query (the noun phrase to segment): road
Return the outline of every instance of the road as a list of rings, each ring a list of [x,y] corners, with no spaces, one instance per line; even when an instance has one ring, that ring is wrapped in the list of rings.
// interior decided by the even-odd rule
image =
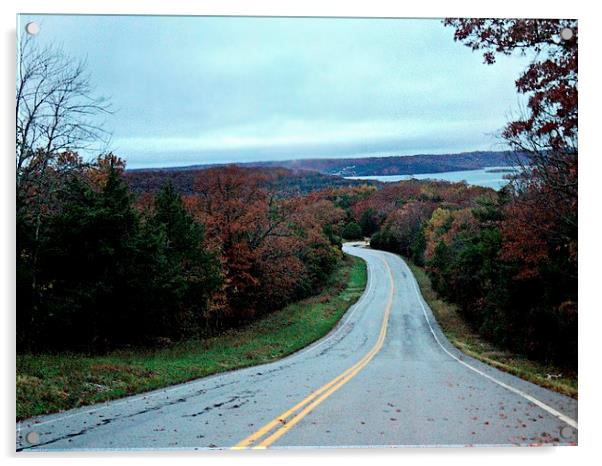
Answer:
[[[33,419],[17,424],[17,450],[165,449],[331,447],[575,444],[577,440],[577,402],[502,372],[462,354],[447,341],[419,293],[414,277],[402,259],[395,255],[346,243],[345,252],[365,259],[368,265],[368,284],[364,294],[329,335],[305,349],[277,362],[217,375],[180,385],[107,403]],[[31,431],[40,436],[36,445],[25,440]]]

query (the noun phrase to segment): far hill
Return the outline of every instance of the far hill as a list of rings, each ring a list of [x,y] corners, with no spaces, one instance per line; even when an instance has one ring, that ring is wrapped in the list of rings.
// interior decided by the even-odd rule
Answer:
[[[516,165],[519,157],[524,164],[527,159],[515,152],[507,151],[478,151],[452,154],[427,154],[407,156],[387,156],[377,157],[306,159],[275,161],[243,162],[233,163],[239,166],[246,167],[275,168],[287,168],[293,170],[313,171],[328,175],[335,175],[343,177],[352,176],[366,176],[407,175],[455,171],[474,170],[490,167],[508,167]],[[180,172],[189,170],[193,171],[233,164],[228,162],[223,164],[216,163],[212,164],[202,164],[183,167],[169,167],[154,169],[137,169],[128,171],[176,171]]]
[[[483,151],[452,154],[401,156],[334,159],[313,159],[261,162],[243,164],[248,166],[265,167],[280,167],[292,169],[299,169],[317,171],[324,174],[343,176],[363,176],[406,175],[482,169],[488,167],[503,167],[516,165],[518,154],[509,151],[499,152],[487,152]]]

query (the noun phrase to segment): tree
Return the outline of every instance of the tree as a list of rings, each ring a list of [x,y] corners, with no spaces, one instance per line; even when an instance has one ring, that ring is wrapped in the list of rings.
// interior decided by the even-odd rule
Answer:
[[[16,106],[16,143],[17,187],[32,179],[32,173],[43,174],[61,152],[68,150],[75,151],[90,148],[93,142],[106,140],[107,134],[97,116],[110,112],[110,108],[106,99],[94,96],[94,90],[86,73],[84,61],[78,62],[67,56],[59,49],[52,46],[41,49],[35,42],[36,38],[28,37],[19,44],[17,55]]]
[[[515,250],[521,256],[519,244],[525,245],[525,249],[541,250],[540,243],[544,242],[548,251],[567,255],[572,263],[572,273],[576,274],[577,244],[577,221],[578,81],[578,25],[576,20],[502,19],[447,19],[444,23],[455,28],[455,40],[461,41],[474,50],[483,50],[485,63],[492,64],[496,62],[496,54],[528,54],[534,58],[515,83],[518,92],[529,97],[525,113],[507,124],[501,135],[513,149],[527,158],[529,166],[524,166],[521,174],[515,178],[510,190],[512,198],[507,217],[510,223],[504,231],[509,243],[516,245],[506,249],[506,256],[510,258]],[[573,34],[570,38],[562,39],[561,32],[565,28]],[[546,214],[540,215],[534,211],[546,209]],[[515,162],[522,165],[520,156]],[[529,238],[534,243],[529,247]]]
[[[529,335],[519,332],[529,344],[524,347],[540,356],[547,353],[572,365],[576,365],[578,211],[578,24],[576,20],[462,19],[448,19],[444,23],[455,27],[455,38],[475,50],[483,50],[486,64],[494,64],[497,54],[521,53],[532,57],[531,62],[515,82],[517,91],[528,98],[527,106],[519,117],[506,125],[501,135],[513,149],[526,157],[528,164],[501,194],[506,198],[500,223],[502,259],[514,273],[506,287],[507,294],[518,299],[504,308],[505,315],[512,315],[529,330]],[[561,339],[569,349],[562,357],[559,344]],[[516,308],[524,310],[520,316],[513,313]],[[537,295],[537,301],[529,300]],[[563,30],[569,34],[562,37]]]
[[[219,265],[213,255],[206,250],[203,229],[184,208],[181,198],[169,185],[157,195],[151,210],[140,213],[134,208],[133,200],[122,174],[122,162],[113,155],[98,160],[96,164],[71,173],[57,197],[60,205],[48,218],[39,245],[39,258],[36,270],[38,285],[35,289],[28,285],[31,269],[28,236],[20,240],[22,258],[17,262],[19,310],[18,315],[18,348],[31,350],[48,349],[80,349],[103,351],[124,344],[150,344],[160,337],[175,339],[197,335],[206,329],[209,319],[207,314],[208,302],[220,283]]]
[[[147,222],[147,226],[159,239],[162,268],[160,272],[161,277],[153,293],[156,297],[153,307],[157,316],[157,322],[163,327],[163,336],[175,338],[197,334],[202,330],[207,330],[208,322],[208,302],[221,283],[219,264],[215,256],[207,250],[203,226],[195,221],[185,208],[180,195],[175,190],[172,184],[168,183],[155,197],[153,210]],[[158,327],[152,330],[156,333]]]
[[[18,250],[24,252],[24,256],[18,256],[18,261],[25,257],[30,268],[27,274],[34,292],[37,286],[37,265],[44,222],[58,207],[58,198],[71,173],[81,169],[84,164],[76,150],[90,148],[94,142],[106,141],[107,135],[98,116],[111,112],[108,103],[105,99],[95,96],[83,62],[76,62],[56,47],[39,48],[34,37],[29,37],[18,43],[16,85],[16,210],[19,231],[27,241],[27,252],[18,244]]]
[[[361,227],[362,231],[362,235],[369,237],[377,231],[379,227],[374,210],[371,208],[366,208],[361,214],[359,223]]]
[[[77,345],[90,345],[97,349],[105,349],[118,342],[132,341],[144,331],[146,323],[145,313],[152,301],[149,291],[155,284],[158,241],[141,237],[139,217],[134,210],[127,186],[123,182],[117,169],[110,165],[106,184],[99,190],[93,189],[86,177],[73,172],[59,196],[61,208],[49,218],[39,250],[38,273],[38,287],[30,290],[32,307],[25,304],[19,308],[20,324],[18,334],[23,343],[40,347],[73,347]]]
[[[340,209],[334,209],[332,203],[318,196],[304,198],[282,199],[277,197],[268,184],[269,179],[264,171],[230,166],[201,171],[195,186],[196,194],[188,198],[189,207],[197,220],[205,225],[209,248],[219,256],[224,281],[220,291],[216,296],[212,310],[214,326],[218,328],[241,323],[259,314],[269,312],[289,302],[294,298],[308,295],[324,284],[324,275],[330,274],[341,253],[331,242],[336,240],[334,234],[329,237],[327,232],[335,230],[331,227],[342,218]]]
[[[349,240],[357,240],[363,238],[362,229],[356,222],[352,221],[345,225],[342,231],[342,237]]]
[[[509,122],[503,133],[504,138],[517,150],[524,150],[532,157],[541,157],[540,161],[565,163],[560,157],[577,152],[578,119],[577,108],[577,47],[578,27],[577,20],[505,19],[446,19],[445,24],[455,28],[454,40],[463,42],[473,50],[483,50],[485,64],[494,64],[496,60],[495,53],[507,55],[515,53],[532,55],[534,59],[516,82],[517,91],[528,96],[528,113],[515,121]],[[560,35],[563,29],[569,29],[572,34],[570,38],[564,40]]]

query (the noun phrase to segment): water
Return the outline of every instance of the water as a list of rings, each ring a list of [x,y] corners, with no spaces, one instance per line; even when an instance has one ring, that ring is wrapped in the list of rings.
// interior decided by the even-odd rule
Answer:
[[[347,179],[376,180],[383,182],[395,182],[408,180],[413,178],[423,180],[428,179],[455,182],[465,181],[468,184],[482,186],[498,190],[508,183],[508,180],[503,177],[513,173],[514,167],[488,167],[483,169],[462,171],[456,171],[436,173],[405,175],[377,176],[362,176],[346,177]],[[509,170],[504,172],[496,171],[502,169]]]

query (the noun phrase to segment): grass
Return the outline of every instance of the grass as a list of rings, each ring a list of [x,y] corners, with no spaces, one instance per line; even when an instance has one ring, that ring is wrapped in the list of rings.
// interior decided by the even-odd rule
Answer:
[[[345,260],[320,294],[290,305],[240,329],[232,330],[216,337],[179,342],[167,348],[155,349],[133,349],[116,351],[102,356],[93,356],[74,353],[46,354],[18,354],[16,362],[16,415],[18,420],[127,396],[238,368],[261,364],[279,359],[304,347],[327,334],[365,290],[367,276],[365,261],[347,255]]]
[[[458,312],[457,307],[441,300],[431,286],[431,282],[424,269],[408,262],[410,267],[418,282],[423,296],[432,310],[441,328],[449,340],[464,353],[499,369],[544,387],[574,398],[578,397],[578,381],[576,373],[567,373],[555,367],[540,363],[529,359],[524,356],[498,348],[473,331]]]

